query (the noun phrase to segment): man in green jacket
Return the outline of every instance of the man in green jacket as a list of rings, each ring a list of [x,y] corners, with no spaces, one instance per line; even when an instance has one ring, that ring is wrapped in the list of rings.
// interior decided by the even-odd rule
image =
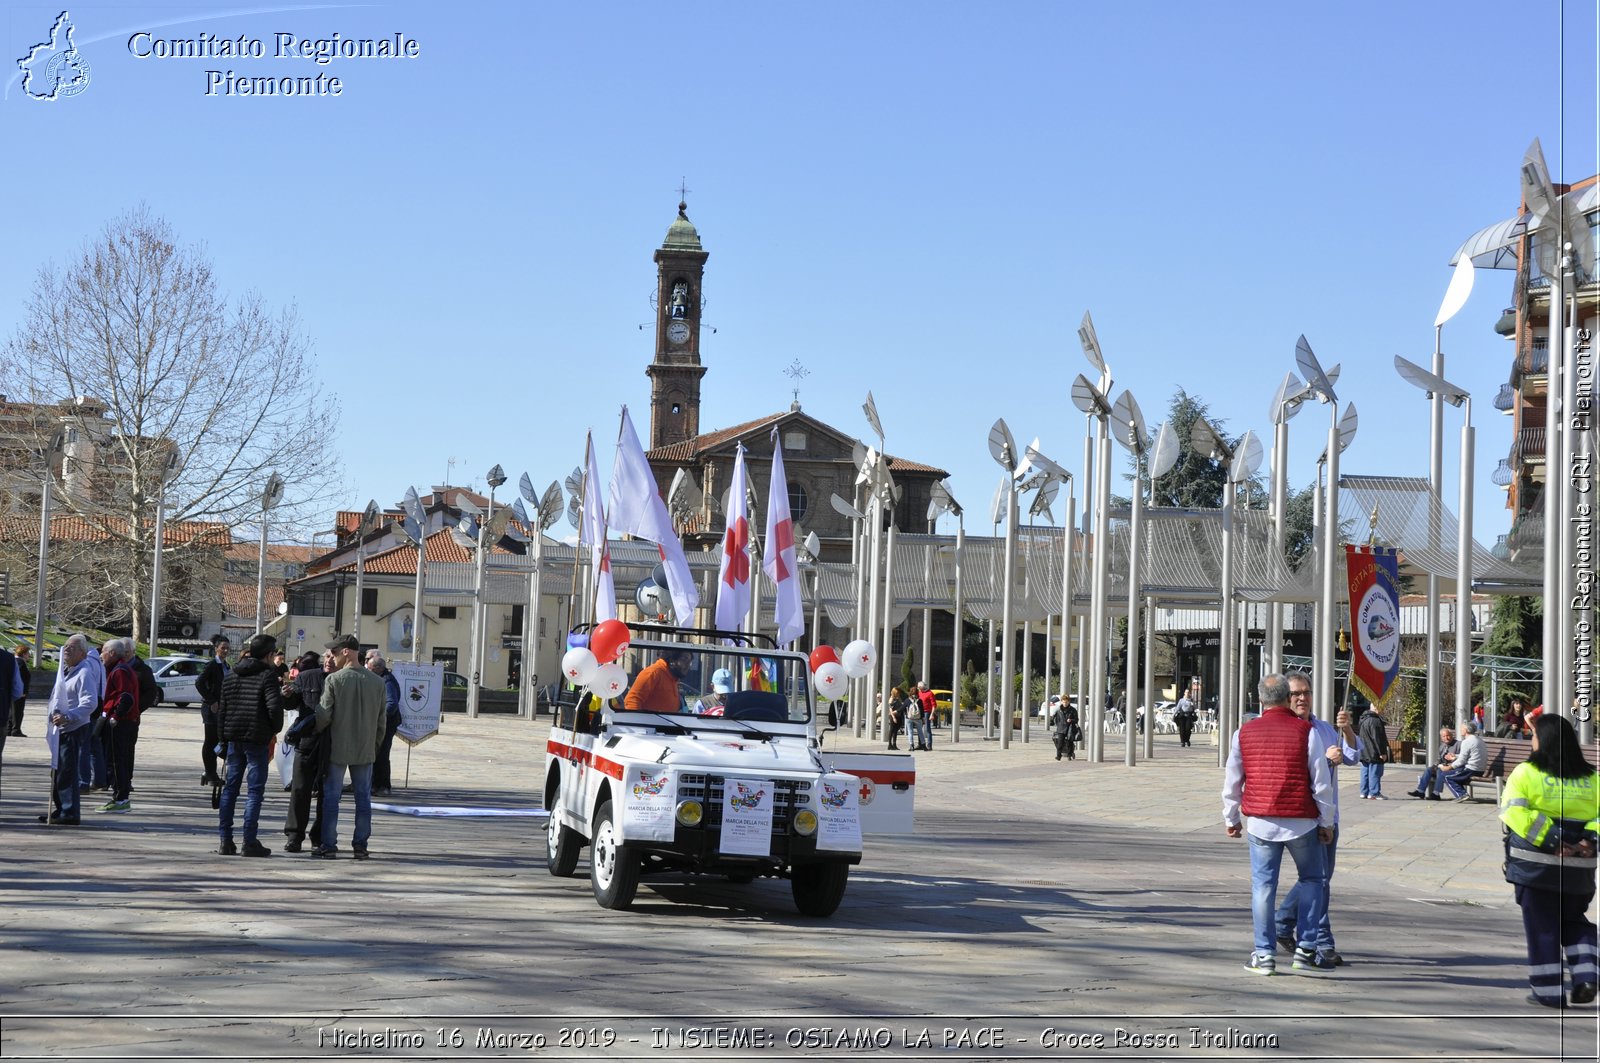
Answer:
[[[353,635],[343,635],[327,644],[340,668],[327,678],[317,713],[317,732],[328,732],[328,761],[322,800],[322,844],[313,849],[312,856],[326,859],[337,858],[337,823],[342,790],[347,768],[352,784],[355,801],[355,824],[352,839],[353,858],[363,861],[368,856],[367,842],[371,831],[371,786],[374,761],[386,730],[384,680],[360,665],[360,644]]]

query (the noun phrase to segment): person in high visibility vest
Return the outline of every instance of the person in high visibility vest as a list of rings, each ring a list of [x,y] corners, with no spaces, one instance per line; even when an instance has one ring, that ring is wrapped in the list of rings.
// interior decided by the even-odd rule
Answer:
[[[1600,828],[1600,774],[1585,758],[1575,730],[1566,718],[1546,713],[1533,722],[1533,753],[1506,779],[1499,812],[1505,828],[1505,879],[1514,885],[1515,899],[1522,909],[1527,943],[1531,1003],[1554,1008],[1564,1007],[1563,956],[1571,977],[1571,1003],[1581,1006],[1597,999],[1597,929],[1585,914],[1596,892],[1597,836]]]

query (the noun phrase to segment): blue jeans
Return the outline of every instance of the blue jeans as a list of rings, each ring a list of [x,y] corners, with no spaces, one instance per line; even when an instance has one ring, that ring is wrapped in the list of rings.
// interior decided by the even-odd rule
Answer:
[[[244,842],[247,846],[257,842],[257,829],[264,793],[270,747],[265,743],[250,743],[234,740],[228,743],[224,785],[219,800],[219,839],[225,844],[232,842],[234,813],[242,779],[246,789],[243,831]]]
[[[932,729],[932,725],[931,714],[925,711],[921,720],[918,725],[918,730],[920,737],[920,742],[924,749],[931,749]]]
[[[1331,904],[1331,878],[1335,870],[1338,839],[1338,825],[1334,826],[1333,840],[1323,846],[1324,872],[1323,889],[1324,901],[1322,918],[1316,926],[1315,947],[1318,952],[1330,951],[1335,947],[1330,918]],[[1301,888],[1298,882],[1287,893],[1275,912],[1277,937],[1295,937],[1297,924],[1296,920]]]
[[[52,790],[52,814],[60,819],[79,820],[81,811],[79,798],[80,756],[88,742],[90,727],[86,725],[69,732],[59,732],[57,738],[57,757],[53,771]]]
[[[1381,794],[1381,780],[1385,765],[1381,763],[1369,763],[1363,762],[1360,766],[1360,791],[1362,797],[1377,796]]]
[[[355,821],[351,847],[358,851],[366,850],[371,831],[371,787],[373,771],[373,764],[345,765],[329,762],[323,787],[322,808],[322,844],[325,849],[336,849],[338,817],[343,784],[347,769],[352,783],[355,808]]]
[[[1296,922],[1302,947],[1315,948],[1315,935],[1325,915],[1327,903],[1327,887],[1322,844],[1315,829],[1287,842],[1270,842],[1245,832],[1250,848],[1252,888],[1252,912],[1255,953],[1270,956],[1275,952],[1275,927],[1274,916],[1281,861],[1286,850],[1294,861],[1298,877]]]

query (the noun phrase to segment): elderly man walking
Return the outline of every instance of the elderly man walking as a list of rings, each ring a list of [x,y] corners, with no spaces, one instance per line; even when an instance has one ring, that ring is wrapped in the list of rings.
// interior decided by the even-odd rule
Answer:
[[[317,713],[317,730],[328,733],[328,759],[322,801],[322,844],[313,850],[313,857],[328,859],[337,857],[337,825],[341,793],[347,770],[352,783],[355,807],[355,822],[352,837],[353,857],[358,860],[366,860],[371,829],[371,793],[373,766],[386,731],[385,684],[380,677],[360,665],[360,644],[353,635],[344,635],[329,643],[340,669],[327,678]]]
[[[1225,828],[1229,838],[1246,834],[1241,817],[1247,815],[1251,865],[1254,948],[1245,966],[1252,973],[1270,975],[1276,972],[1274,910],[1282,857],[1287,850],[1297,869],[1298,910],[1295,924],[1300,938],[1292,960],[1295,971],[1320,975],[1334,971],[1335,961],[1318,952],[1318,933],[1327,903],[1324,847],[1333,840],[1337,809],[1326,744],[1310,722],[1299,718],[1287,707],[1289,681],[1277,673],[1264,677],[1257,688],[1263,711],[1241,727],[1229,752],[1222,796]]]
[[[70,637],[61,648],[60,668],[48,704],[48,727],[46,738],[52,757],[52,812],[38,819],[53,825],[74,826],[80,823],[79,757],[90,731],[90,720],[101,704],[102,671],[89,663],[89,645],[84,635],[77,634]]]
[[[391,780],[390,757],[394,736],[402,718],[400,686],[397,677],[393,673],[383,655],[376,649],[367,652],[366,664],[367,669],[382,679],[385,687],[386,724],[384,737],[378,750],[373,770],[372,793],[376,795],[388,795],[391,791]]]
[[[1343,957],[1337,952],[1331,926],[1331,880],[1335,871],[1339,828],[1338,817],[1338,766],[1358,764],[1358,737],[1351,723],[1348,708],[1338,711],[1336,726],[1317,718],[1313,711],[1311,678],[1303,672],[1295,671],[1287,674],[1290,710],[1299,718],[1311,723],[1325,749],[1331,777],[1335,819],[1331,836],[1324,848],[1324,888],[1327,892],[1321,921],[1316,928],[1316,948],[1318,955],[1332,961],[1334,966],[1344,965]],[[1300,889],[1298,884],[1290,889],[1275,913],[1277,941],[1280,947],[1292,954],[1299,943],[1296,931]]]

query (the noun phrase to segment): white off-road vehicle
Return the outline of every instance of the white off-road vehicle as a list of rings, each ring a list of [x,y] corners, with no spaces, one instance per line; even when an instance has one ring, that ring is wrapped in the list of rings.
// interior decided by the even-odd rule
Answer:
[[[543,796],[548,818],[547,864],[552,875],[572,876],[584,846],[591,847],[591,884],[599,905],[615,910],[630,907],[643,875],[702,875],[744,883],[761,876],[789,878],[796,907],[805,915],[824,917],[834,913],[846,890],[849,868],[862,860],[862,833],[910,833],[915,783],[914,765],[908,755],[823,753],[805,655],[776,649],[762,636],[630,624],[632,643],[617,659],[631,679],[627,693],[607,703],[586,692],[573,704],[558,704],[548,742]]]

